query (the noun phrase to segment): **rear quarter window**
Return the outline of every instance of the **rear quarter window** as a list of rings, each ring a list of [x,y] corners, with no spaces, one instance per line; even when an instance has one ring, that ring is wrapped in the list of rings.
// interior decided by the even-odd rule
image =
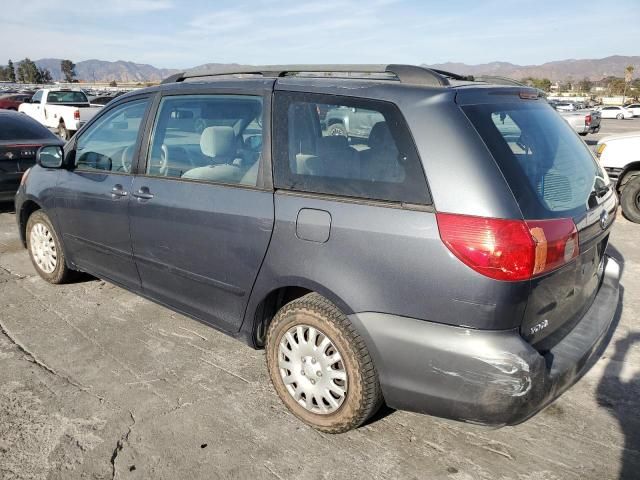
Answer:
[[[424,172],[409,130],[398,108],[391,103],[366,99],[328,95],[285,92],[279,92],[276,96],[274,119],[275,154],[274,159],[274,183],[277,188],[306,192],[403,203],[428,204],[430,200]]]
[[[605,184],[607,178],[586,146],[561,117],[545,104],[524,101],[499,104],[485,104],[464,106],[463,110],[471,121],[491,152],[515,196],[525,217],[529,219],[564,217],[579,215],[587,210],[591,192]]]

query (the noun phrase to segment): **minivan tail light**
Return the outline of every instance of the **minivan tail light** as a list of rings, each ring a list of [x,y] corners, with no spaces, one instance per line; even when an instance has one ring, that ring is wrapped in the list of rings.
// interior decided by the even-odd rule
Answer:
[[[74,120],[80,120],[80,114],[79,110],[75,110],[74,113]]]
[[[572,219],[535,220],[531,221],[501,219],[442,213],[437,213],[437,220],[441,239],[451,252],[464,263],[475,271],[493,279],[507,281],[523,281],[556,269],[570,261],[578,255],[578,236],[576,227]]]

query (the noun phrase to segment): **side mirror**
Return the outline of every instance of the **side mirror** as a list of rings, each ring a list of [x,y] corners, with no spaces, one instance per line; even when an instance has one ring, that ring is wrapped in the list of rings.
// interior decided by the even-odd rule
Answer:
[[[36,155],[36,163],[41,166],[45,168],[62,168],[63,158],[64,153],[62,146],[44,146],[39,148]]]

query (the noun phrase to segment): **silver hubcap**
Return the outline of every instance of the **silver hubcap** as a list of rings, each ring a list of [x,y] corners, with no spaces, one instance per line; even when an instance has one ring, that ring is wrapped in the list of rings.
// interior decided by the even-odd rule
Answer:
[[[31,230],[30,235],[30,248],[35,262],[40,269],[47,273],[51,273],[55,270],[57,263],[57,253],[55,243],[52,235],[47,226],[41,223],[36,223]]]
[[[321,331],[311,326],[305,325],[298,325],[288,330],[282,337],[279,344],[279,370],[284,383],[290,395],[305,409],[316,414],[330,414],[337,410],[345,400],[348,387],[348,378],[341,355],[331,340]]]

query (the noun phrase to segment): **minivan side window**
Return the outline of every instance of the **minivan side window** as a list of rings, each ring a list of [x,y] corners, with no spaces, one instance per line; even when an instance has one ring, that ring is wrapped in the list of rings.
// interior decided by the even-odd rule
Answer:
[[[261,96],[237,95],[178,95],[164,97],[161,101],[155,121],[146,170],[147,175],[217,183],[256,186],[262,150],[262,139],[263,109]]]
[[[135,152],[140,128],[149,100],[145,98],[122,104],[112,109],[87,128],[78,139],[76,147],[76,169],[86,171],[105,171],[125,173],[131,172]]]
[[[307,192],[413,204],[429,204],[430,200],[424,173],[416,148],[405,121],[397,107],[389,102],[338,96],[287,92],[278,92],[276,96],[274,122],[275,157],[274,162],[274,185],[278,188]]]

